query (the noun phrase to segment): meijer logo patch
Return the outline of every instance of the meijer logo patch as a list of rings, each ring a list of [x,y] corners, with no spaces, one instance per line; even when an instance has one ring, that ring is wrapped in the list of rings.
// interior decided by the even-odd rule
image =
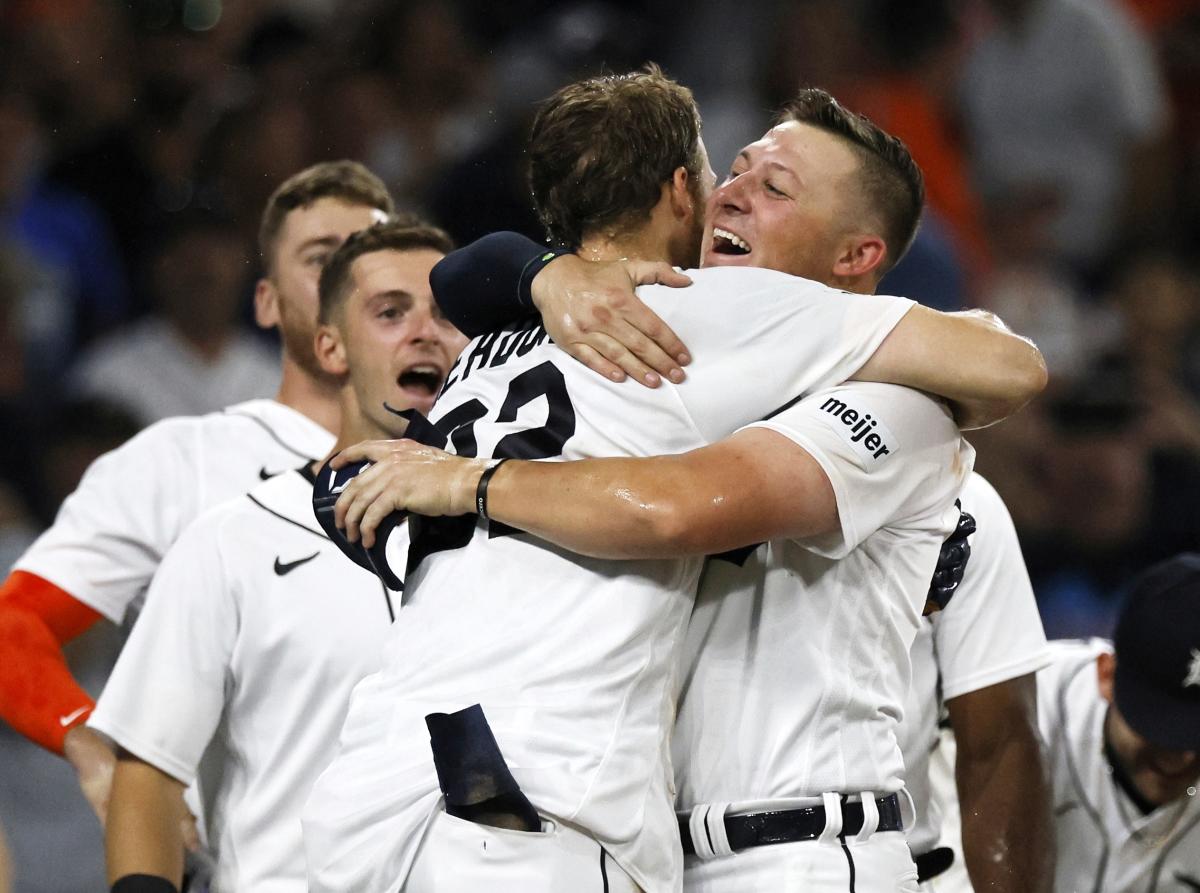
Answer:
[[[892,433],[879,419],[873,417],[871,413],[853,408],[844,401],[830,396],[819,408],[837,419],[841,423],[835,426],[852,445],[862,458],[871,464],[881,462],[897,450],[899,445]]]

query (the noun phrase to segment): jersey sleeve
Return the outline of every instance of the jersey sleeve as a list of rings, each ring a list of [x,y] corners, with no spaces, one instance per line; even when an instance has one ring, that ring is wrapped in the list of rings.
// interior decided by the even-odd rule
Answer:
[[[945,610],[932,616],[935,649],[942,683],[943,696],[946,700],[1040,670],[1050,660],[1039,613],[1012,519],[998,494],[981,476],[973,475],[962,494],[962,508],[976,518],[977,530],[970,538],[971,554],[961,583]]]
[[[94,462],[85,473],[78,487],[63,504],[52,526],[32,544],[14,567],[43,578],[118,624],[128,608],[145,590],[164,554],[199,508],[195,432],[190,420],[175,419],[158,423]]]
[[[62,645],[92,626],[100,618],[99,614],[50,583],[34,575],[16,571],[0,587],[0,652],[5,656],[0,662],[0,717],[16,731],[55,753],[62,754],[66,734],[73,727],[84,722],[94,706],[92,699],[73,678],[62,651]]]
[[[499,329],[537,312],[529,292],[532,279],[545,263],[562,252],[541,245],[516,232],[501,232],[487,235],[447,255],[435,265],[430,275],[430,285],[443,315],[468,337],[475,337]]]
[[[816,393],[772,417],[749,427],[772,430],[795,442],[818,462],[831,482],[838,508],[839,529],[828,535],[803,541],[804,547],[834,560],[843,557],[884,526],[936,530],[948,536],[958,515],[953,504],[973,463],[973,451],[963,440],[947,408],[919,392],[890,384],[853,383]]]
[[[221,551],[221,508],[200,517],[168,552],[151,586],[144,607],[108,681],[88,724],[110,736],[119,746],[185,784],[192,783],[202,755],[221,718],[230,663],[238,634],[237,595],[230,582]]]
[[[686,381],[675,390],[701,436],[712,442],[746,423],[758,420],[814,391],[840,384],[856,373],[913,305],[908,299],[886,296],[851,294],[774,271],[746,268],[710,268],[693,272],[693,285],[683,290],[654,286],[639,288],[639,294],[688,345],[693,358]]]

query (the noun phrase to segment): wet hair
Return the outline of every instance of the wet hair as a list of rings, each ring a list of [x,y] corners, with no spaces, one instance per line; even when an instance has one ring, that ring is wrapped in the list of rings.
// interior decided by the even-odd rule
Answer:
[[[657,66],[649,65],[644,70],[623,75],[595,77],[573,83],[557,91],[541,106],[534,121],[529,144],[529,183],[536,212],[552,241],[570,249],[578,248],[585,236],[604,228],[630,229],[646,221],[661,196],[661,189],[681,166],[697,181],[703,167],[699,141],[701,122],[691,91],[665,76]]]

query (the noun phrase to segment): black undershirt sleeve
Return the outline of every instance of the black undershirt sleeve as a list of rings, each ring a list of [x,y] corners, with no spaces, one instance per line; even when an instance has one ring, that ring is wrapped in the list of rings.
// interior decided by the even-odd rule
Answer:
[[[469,338],[500,329],[536,313],[530,293],[531,281],[545,265],[567,251],[547,247],[515,232],[492,233],[447,255],[432,270],[430,280],[434,296],[444,316]]]

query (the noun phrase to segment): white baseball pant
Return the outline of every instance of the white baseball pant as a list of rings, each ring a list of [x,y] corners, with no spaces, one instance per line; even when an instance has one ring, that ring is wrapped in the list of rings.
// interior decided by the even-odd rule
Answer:
[[[490,827],[451,816],[443,811],[438,814],[424,837],[403,889],[404,893],[458,893],[462,891],[485,891],[499,893],[639,893],[640,888],[593,838],[572,827],[544,817],[542,831],[528,832]]]

